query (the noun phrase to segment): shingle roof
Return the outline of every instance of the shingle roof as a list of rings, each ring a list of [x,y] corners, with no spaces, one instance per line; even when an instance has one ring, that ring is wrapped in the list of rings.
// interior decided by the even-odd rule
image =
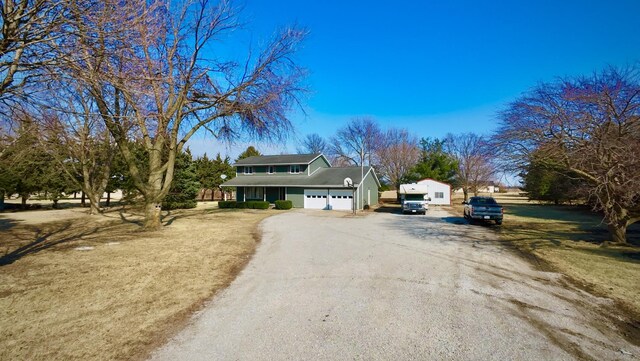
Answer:
[[[243,166],[266,165],[279,165],[302,164],[308,164],[323,154],[289,154],[287,155],[272,155],[254,156],[245,158],[237,161],[233,166]]]
[[[296,187],[323,187],[342,188],[344,179],[350,177],[356,186],[361,182],[361,167],[332,167],[330,168],[320,168],[310,176],[302,175],[241,175],[226,182],[221,186],[239,186]],[[364,172],[365,176],[373,168],[369,167],[364,167]],[[378,184],[379,184],[375,172],[371,172]]]

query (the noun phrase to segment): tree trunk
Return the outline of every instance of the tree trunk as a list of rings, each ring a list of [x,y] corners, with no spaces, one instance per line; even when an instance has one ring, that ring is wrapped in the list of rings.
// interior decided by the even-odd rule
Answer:
[[[462,188],[463,192],[464,200],[465,202],[468,201],[469,189],[466,187],[464,187]]]
[[[54,209],[58,209],[58,201],[60,201],[56,198],[57,199],[53,199],[53,204],[52,208]]]
[[[204,188],[202,190],[201,201],[204,201],[206,193],[206,190],[208,189]]]
[[[216,200],[214,199],[215,193],[215,188],[212,188],[211,193],[212,191],[211,196],[211,201],[212,201]]]
[[[155,230],[161,228],[161,223],[160,219],[161,213],[161,204],[154,202],[145,202],[145,216],[144,225],[143,225],[145,229]]]
[[[619,221],[621,222],[616,222],[608,224],[608,229],[610,234],[611,242],[615,243],[619,243],[626,244],[627,242],[626,238],[627,222],[625,221]]]
[[[84,191],[82,192],[81,193],[81,205],[82,207],[86,207],[86,196]]]
[[[107,192],[106,205],[106,207],[110,207],[110,196],[111,192]]]
[[[101,212],[100,203],[100,194],[91,192],[93,193],[87,194],[87,196],[89,199],[90,207],[90,211],[89,213],[93,215],[102,213]]]
[[[4,210],[4,202],[5,194],[4,190],[0,190],[0,211]]]
[[[27,200],[29,196],[29,194],[22,194],[21,197],[21,204],[23,208],[25,208],[27,203]]]

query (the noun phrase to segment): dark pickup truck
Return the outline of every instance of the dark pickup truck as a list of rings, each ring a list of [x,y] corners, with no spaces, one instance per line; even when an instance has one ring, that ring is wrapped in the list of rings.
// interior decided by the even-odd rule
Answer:
[[[501,225],[503,220],[503,207],[497,203],[495,199],[491,197],[471,197],[468,202],[463,202],[464,206],[464,218],[468,220],[470,223],[478,220],[483,221],[489,221],[494,220],[497,225]]]

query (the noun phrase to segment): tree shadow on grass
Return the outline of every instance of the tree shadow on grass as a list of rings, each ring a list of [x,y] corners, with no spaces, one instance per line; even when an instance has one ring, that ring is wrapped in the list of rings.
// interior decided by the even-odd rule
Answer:
[[[630,249],[626,250],[618,248],[601,247],[599,248],[592,248],[580,249],[581,252],[589,253],[595,255],[613,258],[618,261],[634,263],[640,263],[640,249]]]
[[[0,232],[9,230],[19,224],[20,221],[14,219],[8,218],[8,217],[4,215],[0,215]]]
[[[129,237],[133,230],[119,222],[92,224],[85,222],[64,221],[46,223],[35,226],[20,227],[5,234],[0,242],[0,249],[5,249],[6,253],[0,257],[0,267],[12,264],[26,256],[35,254],[49,249],[64,250],[78,245],[77,241],[90,242],[112,241],[116,239]]]
[[[49,229],[42,229],[38,228],[34,229],[33,240],[27,242],[27,243],[0,257],[0,266],[11,264],[25,256],[37,253],[57,245],[77,239],[82,236],[90,234],[90,232],[73,233],[69,235],[62,235],[71,228],[71,222],[65,222]],[[32,235],[24,235],[23,238],[17,234],[16,237],[19,243],[24,243],[27,237]]]
[[[215,209],[208,209],[204,210],[200,209],[183,209],[162,211],[160,218],[161,224],[164,226],[169,226],[177,220],[182,219],[195,217],[213,213],[219,213],[228,210],[213,208]],[[125,223],[136,225],[140,227],[144,226],[144,212],[141,210],[133,208],[122,208],[115,210],[111,210],[103,214],[106,218],[118,219]]]

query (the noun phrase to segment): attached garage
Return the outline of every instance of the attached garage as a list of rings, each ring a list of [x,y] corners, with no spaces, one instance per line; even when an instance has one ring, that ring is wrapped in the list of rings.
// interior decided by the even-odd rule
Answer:
[[[313,209],[326,209],[330,208],[336,210],[353,210],[353,192],[350,190],[326,189],[304,189],[304,208]]]
[[[304,189],[304,208],[315,209],[326,209],[328,204],[328,191],[326,190]]]
[[[353,192],[348,190],[329,190],[330,202],[332,209],[337,210],[353,210]]]

